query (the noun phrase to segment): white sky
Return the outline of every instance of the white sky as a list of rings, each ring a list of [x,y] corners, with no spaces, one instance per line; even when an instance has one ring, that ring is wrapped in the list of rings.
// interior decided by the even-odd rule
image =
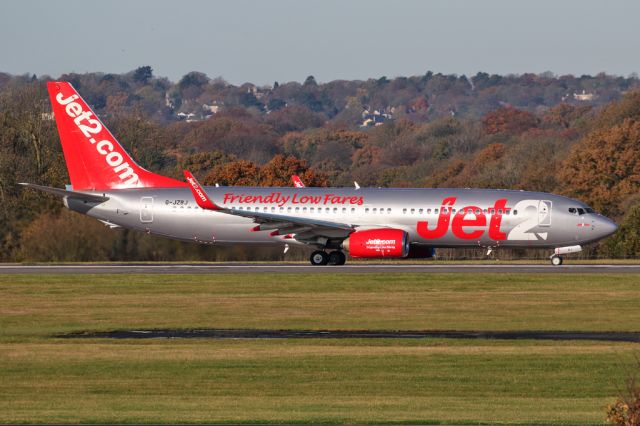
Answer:
[[[602,72],[625,76],[640,71],[640,1],[556,0],[519,1],[511,0],[376,1],[372,0],[177,1],[157,0],[56,1],[14,0],[0,2],[0,71],[16,74],[33,73],[55,77],[67,72],[126,72],[143,65],[152,65],[155,74],[176,81],[189,71],[201,71],[212,77],[221,76],[232,83],[270,84],[276,81],[302,81],[310,74],[320,81],[420,75],[428,71],[473,75],[478,71],[501,74],[551,71],[557,74],[594,74]]]

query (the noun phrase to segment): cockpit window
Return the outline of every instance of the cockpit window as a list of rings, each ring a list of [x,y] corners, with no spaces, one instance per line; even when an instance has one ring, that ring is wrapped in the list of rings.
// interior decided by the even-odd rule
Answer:
[[[595,211],[591,208],[577,208],[571,207],[567,210],[571,213],[579,215],[583,215],[586,213],[595,213]]]

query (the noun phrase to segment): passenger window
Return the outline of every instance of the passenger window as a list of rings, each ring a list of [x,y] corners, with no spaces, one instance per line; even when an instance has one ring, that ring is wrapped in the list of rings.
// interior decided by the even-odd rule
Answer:
[[[502,215],[503,213],[502,209],[499,209],[498,212],[499,215]]]
[[[434,209],[434,213],[437,214],[438,214],[439,210],[440,209],[435,208],[437,209]]]
[[[372,211],[373,213],[377,213],[377,208],[373,208]]]
[[[571,213],[576,214],[577,212],[575,208],[571,207],[567,210]]]
[[[334,208],[333,211],[335,213],[339,212],[338,211],[338,208]]]
[[[423,214],[423,209],[421,209],[423,208],[419,209],[418,213],[419,211],[419,214]]]
[[[346,208],[342,208],[342,213],[346,213]]]
[[[516,211],[515,209],[513,212],[513,215],[517,215],[518,213],[517,209]]]
[[[295,211],[296,213],[299,212],[300,208],[299,207],[295,207]]]
[[[307,211],[307,207],[303,207],[302,211],[306,213]]]
[[[291,207],[287,207],[287,212],[291,212],[292,208]]]
[[[314,213],[315,209],[314,211],[314,207],[310,207],[309,211],[310,209],[310,213]]]
[[[406,214],[407,213],[407,209],[405,208],[403,208],[403,214]]]
[[[578,210],[578,214],[581,215],[585,214],[585,213],[584,209],[580,208],[576,209]]]
[[[280,207],[279,211],[282,212],[284,212],[284,207]]]
[[[275,207],[271,207],[271,212],[275,212]]]
[[[391,214],[392,210],[391,208],[387,208],[387,213],[390,214]]]
[[[431,209],[429,209],[431,208],[427,209],[427,214],[431,214]]]
[[[355,212],[355,208],[351,208],[351,213],[354,213]]]
[[[411,214],[414,214],[415,213],[415,209],[412,208],[411,210]]]
[[[365,208],[365,213],[369,213],[369,208]]]

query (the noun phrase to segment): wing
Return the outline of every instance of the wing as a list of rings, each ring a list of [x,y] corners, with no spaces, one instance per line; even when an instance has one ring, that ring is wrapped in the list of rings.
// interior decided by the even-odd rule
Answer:
[[[298,217],[264,212],[223,208],[215,204],[207,195],[204,189],[189,171],[184,170],[184,174],[198,206],[204,209],[251,219],[258,225],[251,230],[255,232],[270,231],[271,236],[281,236],[285,239],[294,238],[298,241],[308,244],[325,244],[330,239],[344,239],[351,233],[355,231],[355,225],[315,219]]]

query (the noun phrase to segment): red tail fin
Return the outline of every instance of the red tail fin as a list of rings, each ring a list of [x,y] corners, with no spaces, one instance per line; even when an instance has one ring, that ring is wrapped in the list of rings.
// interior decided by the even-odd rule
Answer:
[[[91,190],[145,187],[179,187],[187,186],[183,182],[149,172],[136,164],[70,84],[66,82],[48,82],[48,89],[73,190]]]

